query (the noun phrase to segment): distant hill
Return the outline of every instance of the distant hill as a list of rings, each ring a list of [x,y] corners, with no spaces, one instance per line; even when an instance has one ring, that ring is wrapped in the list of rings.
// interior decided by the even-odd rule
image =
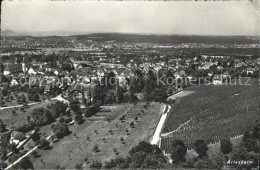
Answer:
[[[247,36],[203,36],[181,35],[149,35],[131,34],[127,34],[105,33],[100,33],[98,34],[78,35],[72,36],[70,37],[74,37],[77,39],[88,39],[96,41],[106,41],[115,40],[121,42],[130,42],[139,43],[137,42],[156,43],[167,44],[167,43],[171,44],[190,43],[195,43],[216,44],[245,44],[258,43],[259,37]]]
[[[149,43],[172,44],[191,43],[218,44],[259,44],[259,36],[206,36],[184,35],[168,35],[140,34],[106,33],[100,33],[86,34],[79,32],[52,31],[48,32],[36,32],[24,34],[19,33],[15,35],[14,31],[8,30],[4,31],[5,36],[12,36],[12,39],[22,39],[26,37],[30,37],[36,39],[47,38],[66,39],[70,37],[74,39],[83,40],[104,41],[109,41],[114,40],[119,42],[142,43]]]
[[[14,31],[10,30],[3,30],[5,31],[1,31],[1,36],[17,36],[17,35]]]

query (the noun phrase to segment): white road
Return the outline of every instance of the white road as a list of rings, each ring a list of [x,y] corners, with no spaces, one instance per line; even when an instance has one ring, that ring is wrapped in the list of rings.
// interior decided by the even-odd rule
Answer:
[[[59,95],[54,98],[49,99],[51,100],[47,100],[40,102],[36,102],[27,104],[30,105],[28,106],[34,105],[48,101],[53,100],[57,100],[62,101],[66,103],[68,103],[68,100],[65,100],[65,99],[60,96],[62,95]],[[23,107],[23,105],[16,105],[14,106],[0,107],[0,110],[4,110],[7,109],[16,108]]]
[[[0,110],[2,110],[14,108],[18,108],[24,106],[22,105],[15,105],[15,106],[1,107],[0,106]],[[28,104],[29,106],[34,105],[41,103],[42,102],[33,102],[35,103],[30,103]]]
[[[167,109],[167,111],[163,113],[162,114],[162,115],[159,122],[157,126],[154,134],[152,139],[150,143],[153,145],[157,145],[159,142],[160,136],[162,129],[162,128],[167,117],[167,115],[171,108],[171,106],[167,105],[165,105],[165,109],[163,110]]]

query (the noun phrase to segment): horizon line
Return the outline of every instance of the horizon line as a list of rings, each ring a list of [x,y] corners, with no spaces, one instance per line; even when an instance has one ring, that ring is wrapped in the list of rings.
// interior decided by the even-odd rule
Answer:
[[[142,35],[167,36],[202,36],[220,37],[260,37],[260,33],[259,35],[230,35],[224,34],[220,35],[210,34],[179,34],[155,33],[144,33],[126,32],[93,32],[75,31],[65,31],[61,30],[45,31],[29,31],[31,32],[38,33],[38,34],[42,33],[45,34],[49,32],[56,32],[60,31],[66,34],[67,33],[72,33],[69,35],[57,35],[53,34],[47,35],[35,35],[28,33],[26,36],[26,31],[17,30],[15,31],[10,29],[1,30],[1,33],[8,30],[12,31],[16,34],[20,34],[22,35],[4,36],[7,37],[24,36],[39,37],[43,37],[56,36],[61,37],[78,36],[82,35],[101,34],[127,34],[132,35],[130,34],[137,35]],[[3,36],[2,33],[1,36]]]

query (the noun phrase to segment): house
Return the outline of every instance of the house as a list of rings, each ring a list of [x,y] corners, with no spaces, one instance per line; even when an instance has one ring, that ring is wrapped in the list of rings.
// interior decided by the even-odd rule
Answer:
[[[16,145],[20,142],[25,139],[25,137],[24,133],[16,131],[13,131],[11,135],[10,142],[10,144],[14,143]]]
[[[47,71],[54,71],[54,68],[52,68],[51,64],[47,64],[44,66],[46,72]]]
[[[35,75],[36,73],[32,67],[30,68],[29,68],[27,73],[30,75]]]
[[[186,72],[183,70],[179,71],[178,71],[174,73],[174,76],[176,79],[182,77],[186,76]]]
[[[247,75],[252,74],[254,73],[255,69],[251,67],[249,67],[248,69],[247,67],[246,73],[247,71]]]
[[[221,85],[222,83],[222,77],[219,75],[214,75],[213,82],[211,82],[215,85]]]
[[[10,86],[14,86],[19,84],[16,79],[12,79],[11,83],[10,81]]]
[[[6,65],[5,69],[4,70],[4,75],[9,75],[7,74],[15,75],[13,74],[18,75],[19,73],[23,73],[23,68],[22,64],[14,64],[10,65]]]
[[[222,75],[223,78],[227,78],[231,76],[230,75],[228,71],[225,71]]]

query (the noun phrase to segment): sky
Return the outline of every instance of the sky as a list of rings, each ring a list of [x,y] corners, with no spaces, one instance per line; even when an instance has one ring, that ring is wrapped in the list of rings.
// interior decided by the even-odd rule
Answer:
[[[14,0],[10,1],[6,0],[2,2],[1,26],[1,30],[9,29],[18,32],[56,31],[95,33],[105,32],[126,33],[154,34],[209,35],[244,35],[248,36],[255,35],[259,35],[259,16],[249,3],[245,1],[221,2],[207,2],[203,1],[199,2],[169,1],[123,1],[84,1],[80,0],[74,1],[34,1],[22,0],[23,1]]]

